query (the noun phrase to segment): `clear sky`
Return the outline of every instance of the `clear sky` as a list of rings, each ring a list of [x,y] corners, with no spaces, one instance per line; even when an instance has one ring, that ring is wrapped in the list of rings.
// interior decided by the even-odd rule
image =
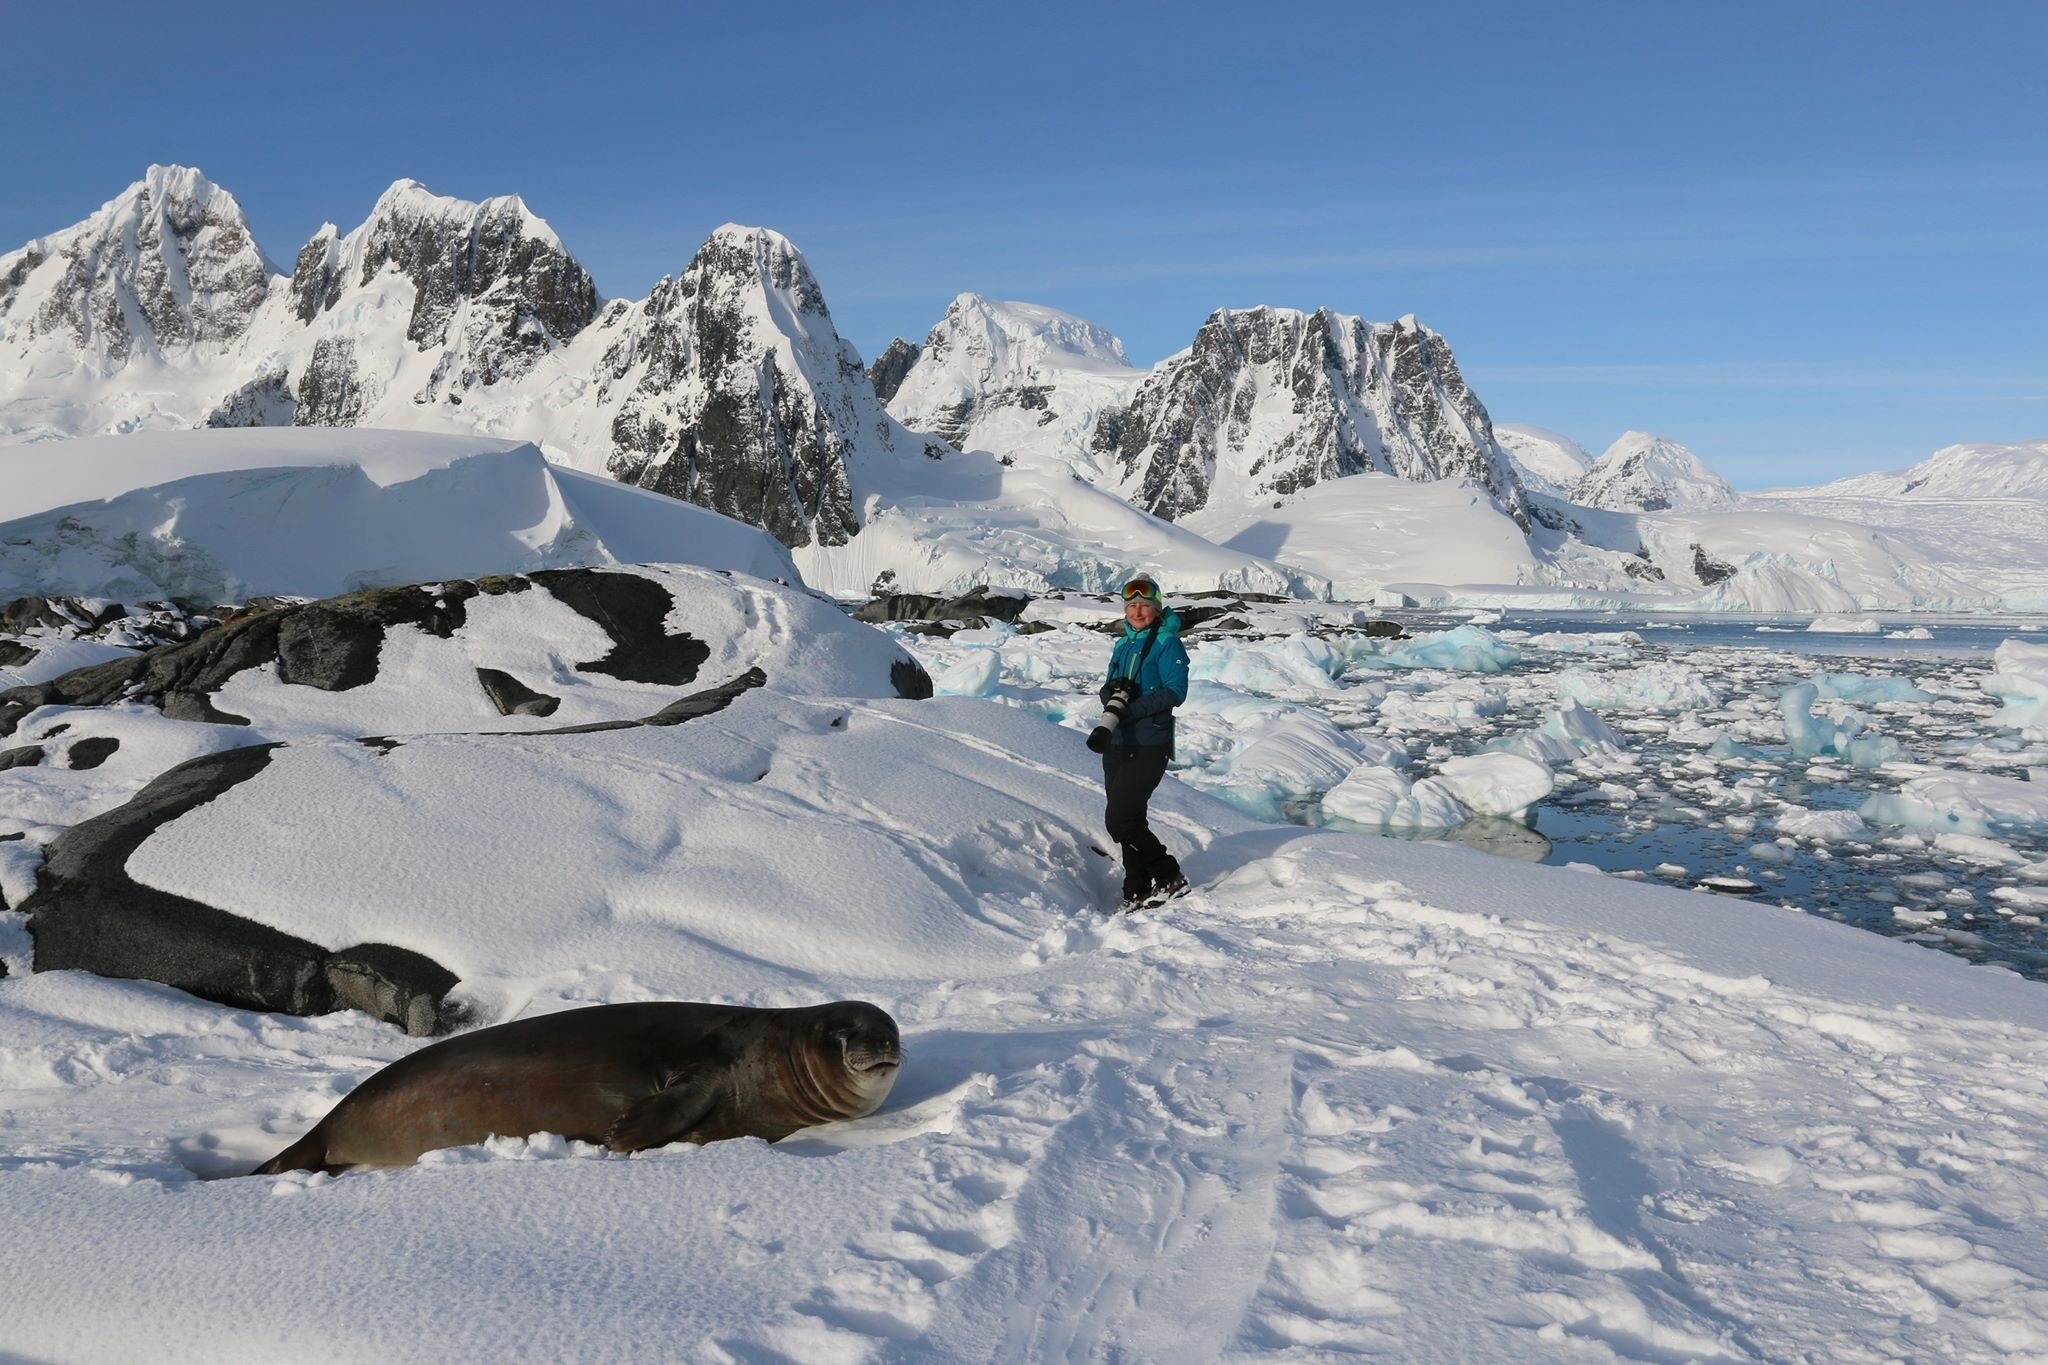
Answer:
[[[870,358],[897,333],[919,339],[960,290],[1052,305],[1109,326],[1141,364],[1183,348],[1212,308],[1264,303],[1422,320],[1446,335],[1495,419],[1558,428],[1595,451],[1631,426],[1681,440],[1742,487],[1795,483],[1908,464],[1949,442],[2048,438],[2048,3],[2004,3],[1524,3],[820,4],[179,5],[7,6],[0,29],[0,251],[78,220],[159,161],[195,165],[238,195],[270,257],[285,265],[323,220],[353,228],[394,178],[471,199],[515,191],[552,223],[608,296],[639,296],[724,220],[777,227],[807,252],[841,330]]]

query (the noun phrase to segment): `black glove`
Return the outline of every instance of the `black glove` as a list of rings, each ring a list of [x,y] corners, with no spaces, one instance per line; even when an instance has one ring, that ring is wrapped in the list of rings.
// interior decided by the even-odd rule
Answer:
[[[1136,682],[1129,678],[1116,678],[1105,684],[1099,694],[1106,705],[1116,698],[1128,700],[1136,698],[1139,694],[1139,688]]]
[[[1089,734],[1086,741],[1088,748],[1097,753],[1107,752],[1113,732],[1125,719],[1131,697],[1135,695],[1135,687],[1126,680],[1119,680],[1104,690],[1110,694],[1105,701],[1102,719]]]

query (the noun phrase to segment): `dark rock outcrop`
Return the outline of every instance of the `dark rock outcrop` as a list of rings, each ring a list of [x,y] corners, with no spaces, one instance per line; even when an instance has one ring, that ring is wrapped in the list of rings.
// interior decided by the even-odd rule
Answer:
[[[479,683],[501,715],[525,715],[544,717],[553,714],[560,706],[560,697],[541,693],[528,687],[511,674],[497,669],[480,667],[476,670]]]
[[[1030,596],[979,585],[960,596],[949,598],[913,593],[879,595],[853,612],[854,619],[872,624],[901,621],[948,623],[955,629],[979,628],[991,620],[1015,622],[1029,604]]]
[[[916,364],[922,353],[922,347],[897,336],[867,370],[869,380],[879,401],[886,404],[894,398],[909,370]]]
[[[289,426],[295,423],[297,400],[290,386],[288,374],[282,370],[274,370],[257,376],[228,394],[202,419],[200,425],[207,428],[231,428]]]

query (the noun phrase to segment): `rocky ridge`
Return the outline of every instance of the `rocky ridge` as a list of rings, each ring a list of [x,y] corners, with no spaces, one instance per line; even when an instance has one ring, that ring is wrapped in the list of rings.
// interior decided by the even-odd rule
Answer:
[[[1171,520],[1205,508],[1216,498],[1242,501],[1287,494],[1339,477],[1374,471],[1420,482],[1459,477],[1475,481],[1526,531],[1531,521],[1520,481],[1494,435],[1488,413],[1463,380],[1447,342],[1411,317],[1383,325],[1323,309],[1311,314],[1287,309],[1218,310],[1203,324],[1192,347],[1154,370],[1127,407],[1103,413],[1091,440],[1095,452],[1115,463],[1125,494],[1152,514]]]

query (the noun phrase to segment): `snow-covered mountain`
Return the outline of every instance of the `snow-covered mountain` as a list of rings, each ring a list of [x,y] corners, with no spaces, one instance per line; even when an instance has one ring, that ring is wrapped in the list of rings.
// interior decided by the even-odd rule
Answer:
[[[2030,442],[1957,444],[1942,449],[1908,470],[1855,476],[1807,490],[1785,490],[1813,497],[1946,499],[2048,498],[2048,440]]]
[[[966,292],[957,297],[930,333],[888,401],[891,413],[914,430],[932,433],[963,449],[986,449],[1013,461],[1056,459],[1095,473],[1088,447],[1098,416],[1106,409],[1128,402],[1146,376],[1130,364],[1120,339],[1094,323],[1048,307],[1026,303],[999,302]]]
[[[1545,428],[1525,424],[1495,423],[1494,428],[1496,439],[1508,455],[1525,487],[1532,491],[1565,498],[1594,462],[1594,457],[1572,438]]]
[[[1737,499],[1733,488],[1682,445],[1643,431],[1628,431],[1615,441],[1572,487],[1570,500],[1583,506],[1613,510],[1638,511],[1688,510],[1731,504]]]
[[[1526,529],[1529,519],[1521,484],[1494,435],[1486,410],[1464,382],[1446,341],[1410,316],[1382,325],[1324,309],[1312,313],[1267,307],[1218,311],[1205,322],[1190,349],[1160,364],[1126,407],[1104,413],[1094,432],[1093,449],[1116,464],[1121,487],[1134,503],[1172,520],[1222,501],[1248,504],[1360,472],[1380,472],[1411,480],[1470,479]]]
[[[106,376],[133,359],[228,344],[243,336],[271,292],[275,271],[255,243],[238,201],[196,171],[179,167],[151,166],[143,179],[78,224],[0,256],[0,356],[13,371],[24,362],[46,366],[69,361]]]

